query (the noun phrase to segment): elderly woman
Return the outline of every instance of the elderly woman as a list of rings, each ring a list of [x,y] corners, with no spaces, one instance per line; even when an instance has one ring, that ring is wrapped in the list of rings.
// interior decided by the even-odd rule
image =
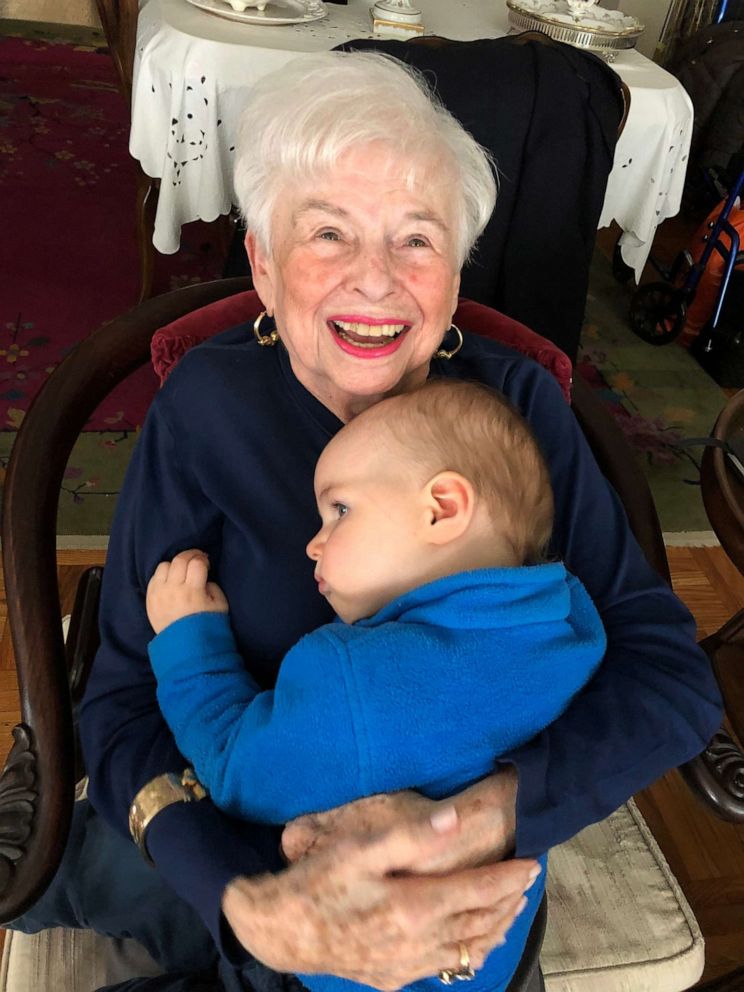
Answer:
[[[187,354],[153,403],[122,493],[109,548],[101,617],[101,647],[86,695],[81,724],[92,806],[76,816],[77,855],[63,868],[80,883],[90,848],[113,878],[93,909],[77,914],[99,928],[137,934],[173,967],[195,968],[208,957],[192,906],[222,951],[221,974],[225,989],[268,989],[295,983],[291,973],[329,973],[389,990],[461,965],[463,945],[480,954],[497,944],[513,920],[536,855],[602,817],[666,770],[698,754],[720,724],[719,697],[688,613],[648,565],[630,533],[619,501],[601,475],[556,384],[545,370],[499,344],[450,327],[458,296],[459,270],[491,213],[496,189],[488,157],[407,68],[381,55],[330,53],[296,60],[259,82],[252,91],[236,153],[236,186],[246,220],[253,281],[267,312],[254,326],[232,329]],[[146,648],[150,638],[143,593],[156,564],[186,547],[204,548],[234,610],[231,622],[247,666],[261,686],[271,686],[281,657],[301,635],[333,619],[305,559],[304,546],[317,528],[312,479],[317,455],[342,424],[382,398],[408,389],[431,375],[479,380],[505,393],[532,424],[550,468],[557,507],[553,549],[582,580],[600,610],[610,646],[598,673],[559,719],[537,738],[499,762],[492,774],[450,801],[457,814],[412,792],[374,797],[290,825],[283,835],[284,863],[276,830],[227,819],[192,780],[158,709]],[[101,819],[138,843],[110,839]],[[184,902],[155,891],[163,877]],[[149,896],[138,895],[143,871],[150,871]]]

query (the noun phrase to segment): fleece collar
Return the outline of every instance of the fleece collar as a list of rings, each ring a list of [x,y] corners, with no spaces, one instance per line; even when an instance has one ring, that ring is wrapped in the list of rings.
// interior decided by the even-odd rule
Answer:
[[[495,625],[516,626],[539,621],[550,622],[565,620],[571,609],[570,575],[560,562],[531,566],[475,570],[439,579],[421,586],[395,599],[373,616],[355,622],[355,627],[376,627],[389,622],[413,623],[458,629],[492,629]]]

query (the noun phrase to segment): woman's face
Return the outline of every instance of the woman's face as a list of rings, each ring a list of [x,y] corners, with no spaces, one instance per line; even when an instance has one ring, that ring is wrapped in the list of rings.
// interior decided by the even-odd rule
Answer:
[[[333,171],[314,182],[287,184],[280,195],[273,216],[271,253],[267,256],[250,232],[246,240],[255,286],[268,312],[275,316],[277,328],[289,354],[294,373],[303,385],[344,421],[389,394],[404,391],[426,378],[431,358],[449,326],[458,301],[459,273],[456,261],[456,220],[451,171],[436,164],[420,169],[415,183],[407,185],[404,172],[408,163],[396,160],[391,150],[377,143],[354,149],[341,158]]]

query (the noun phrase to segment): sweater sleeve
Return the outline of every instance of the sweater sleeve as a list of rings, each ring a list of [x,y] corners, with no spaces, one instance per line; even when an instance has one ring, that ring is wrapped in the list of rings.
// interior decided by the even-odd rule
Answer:
[[[563,401],[553,379],[541,369],[520,368],[506,385],[506,392],[527,417],[539,439],[551,471],[556,507],[554,549],[584,584],[598,608],[609,642],[602,666],[559,719],[528,743],[507,755],[518,771],[517,853],[524,856],[544,851],[608,815],[631,795],[702,751],[721,723],[720,695],[708,660],[695,641],[695,623],[686,608],[650,566],[633,536],[617,495],[603,477],[569,407]]]
[[[150,644],[149,653],[158,684],[158,701],[181,749],[192,761],[198,777],[218,806],[234,816],[279,824],[305,813],[327,809],[355,798],[360,794],[359,760],[347,696],[343,648],[323,628],[301,639],[284,657],[274,690],[262,692],[244,667],[226,614],[206,613],[187,616],[164,629]]]
[[[205,498],[197,479],[189,469],[189,457],[177,444],[160,410],[160,395],[155,401],[139,439],[121,492],[108,549],[99,622],[101,643],[86,690],[81,713],[81,735],[92,805],[118,831],[128,837],[128,807],[141,786],[161,773],[181,771],[186,765],[160,712],[146,646],[152,635],[144,605],[145,586],[157,562],[191,545],[218,553],[220,524],[211,501]],[[171,805],[154,819],[147,832],[148,849],[162,875],[177,892],[197,909],[216,938],[220,942],[221,898],[226,884],[238,875],[279,869],[278,832],[272,828],[237,823],[221,813],[209,800],[196,803]]]

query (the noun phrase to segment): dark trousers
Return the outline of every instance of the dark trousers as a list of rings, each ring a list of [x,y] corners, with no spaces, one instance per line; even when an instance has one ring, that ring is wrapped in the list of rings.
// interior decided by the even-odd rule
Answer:
[[[82,928],[116,938],[132,937],[138,940],[167,973],[207,972],[216,966],[218,957],[211,935],[195,910],[177,896],[154,869],[146,863],[132,841],[118,834],[95,813],[86,799],[74,803],[73,819],[64,856],[54,879],[39,901],[26,914],[7,924],[7,928],[33,934],[49,927]]]

